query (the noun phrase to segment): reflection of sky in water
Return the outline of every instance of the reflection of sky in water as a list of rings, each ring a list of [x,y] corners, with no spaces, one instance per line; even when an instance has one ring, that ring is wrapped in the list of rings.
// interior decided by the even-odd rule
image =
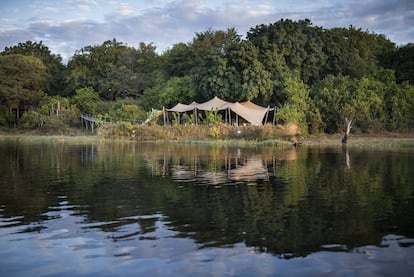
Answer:
[[[100,150],[96,147],[76,148],[61,152],[53,148],[43,165],[35,155],[18,160],[22,172],[30,172],[17,180],[12,174],[4,175],[12,181],[0,178],[0,250],[0,276],[74,276],[78,275],[99,276],[139,275],[144,276],[266,276],[270,275],[301,276],[347,276],[408,275],[414,271],[414,239],[388,233],[394,232],[412,237],[412,185],[411,156],[372,156],[350,152],[350,168],[343,152],[311,153],[305,157],[305,148],[274,152],[206,151],[171,147],[169,155],[162,151],[142,152],[145,158],[128,148]],[[403,170],[387,175],[390,165]],[[202,184],[214,184],[219,186],[196,186]],[[15,161],[13,152],[9,161]],[[220,186],[225,184],[238,184],[234,186]],[[397,180],[390,185],[389,180]]]
[[[307,256],[288,259],[282,259],[270,254],[257,252],[253,247],[248,247],[243,243],[218,247],[201,247],[191,239],[180,237],[178,233],[170,229],[168,220],[161,214],[122,218],[130,223],[121,225],[112,232],[103,232],[98,228],[114,222],[84,223],[84,217],[75,214],[64,207],[58,212],[48,212],[49,219],[43,223],[48,228],[30,232],[20,232],[29,226],[18,226],[0,229],[0,257],[1,263],[0,276],[6,276],[10,271],[15,276],[37,276],[54,275],[59,276],[92,275],[107,276],[116,275],[121,271],[122,275],[183,276],[205,275],[214,276],[260,276],[269,275],[314,276],[337,274],[342,277],[356,274],[360,276],[390,275],[397,276],[407,276],[414,268],[414,240],[400,236],[390,235],[383,238],[382,247],[370,246],[356,248],[348,252],[340,245],[327,245],[321,247],[321,251]],[[140,226],[139,219],[153,219],[154,226],[146,231]],[[10,220],[2,218],[1,225],[10,224]],[[33,230],[38,226],[32,223]]]

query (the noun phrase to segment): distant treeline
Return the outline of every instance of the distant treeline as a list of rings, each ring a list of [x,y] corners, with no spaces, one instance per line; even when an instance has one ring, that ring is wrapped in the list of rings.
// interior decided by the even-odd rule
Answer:
[[[274,23],[251,28],[244,38],[233,27],[226,30],[208,30],[196,34],[191,42],[176,44],[162,54],[158,54],[153,44],[140,43],[138,48],[131,47],[115,39],[106,41],[102,45],[86,46],[75,52],[65,66],[60,56],[52,53],[43,42],[26,41],[6,48],[0,55],[0,126],[27,128],[49,127],[74,124],[80,112],[111,118],[115,121],[126,118],[135,121],[146,118],[146,112],[154,108],[170,107],[178,103],[202,102],[217,96],[228,101],[243,101],[250,100],[260,105],[277,107],[276,115],[278,123],[294,123],[301,127],[302,133],[334,133],[342,130],[344,117],[353,119],[354,125],[353,130],[364,132],[394,131],[403,132],[414,130],[414,44],[410,43],[404,46],[397,46],[383,35],[377,34],[354,27],[325,29],[314,25],[308,19],[296,21],[283,19]],[[51,117],[60,113],[65,115],[65,121],[57,121]]]

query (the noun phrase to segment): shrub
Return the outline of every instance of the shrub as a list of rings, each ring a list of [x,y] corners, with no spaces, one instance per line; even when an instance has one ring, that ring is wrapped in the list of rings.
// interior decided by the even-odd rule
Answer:
[[[19,128],[26,129],[32,129],[39,128],[43,127],[43,126],[45,122],[45,116],[35,111],[28,111],[23,114],[19,121]]]

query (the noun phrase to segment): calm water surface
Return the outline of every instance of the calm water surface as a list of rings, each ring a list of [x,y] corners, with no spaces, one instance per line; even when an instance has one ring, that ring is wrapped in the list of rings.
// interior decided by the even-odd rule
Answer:
[[[201,145],[112,143],[73,144],[65,142],[23,143],[16,140],[2,140],[0,146],[0,276],[411,276],[414,272],[414,150],[410,149],[402,150],[365,150],[341,147],[260,148],[254,149],[216,147]]]

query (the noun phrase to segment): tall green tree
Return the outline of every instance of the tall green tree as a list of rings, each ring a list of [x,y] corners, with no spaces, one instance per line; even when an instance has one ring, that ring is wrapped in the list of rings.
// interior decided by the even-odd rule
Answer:
[[[327,60],[327,56],[323,51],[324,43],[322,34],[324,29],[318,27],[314,27],[309,19],[301,20],[295,22],[288,19],[283,19],[277,22],[267,25],[259,25],[251,29],[247,34],[247,39],[253,43],[259,50],[262,55],[262,59],[263,63],[271,54],[277,58],[271,60],[269,66],[278,59],[282,59],[279,66],[275,68],[266,68],[269,70],[273,69],[271,72],[275,75],[282,75],[285,66],[292,72],[296,72],[306,84],[312,84],[312,82],[319,79],[320,75],[320,70]]]
[[[145,89],[149,88],[155,85],[157,78],[157,73],[162,69],[163,62],[162,58],[158,55],[156,51],[156,47],[151,43],[147,44],[141,42],[138,49],[136,51],[135,61],[134,76],[136,83],[139,95],[142,95]]]
[[[269,101],[273,88],[273,83],[270,72],[266,70],[263,64],[259,60],[259,53],[257,48],[249,41],[241,41],[243,42],[233,44],[228,48],[226,50],[226,57],[231,68],[237,73],[232,76],[239,79],[234,80],[235,86],[239,91],[235,91],[232,100],[238,101],[249,100],[259,100],[259,102],[265,103]]]
[[[17,45],[5,48],[5,50],[1,53],[2,55],[19,54],[27,56],[31,56],[39,58],[43,63],[45,67],[45,92],[49,95],[64,95],[64,78],[66,67],[62,63],[62,59],[60,55],[52,54],[48,47],[44,45],[42,41],[38,42],[27,41],[23,43],[18,43]]]
[[[339,76],[329,75],[312,87],[312,96],[321,114],[322,120],[324,124],[324,131],[328,133],[335,133],[342,130],[344,119],[345,117],[353,119],[354,114],[354,110],[351,103],[351,93],[349,87],[352,81],[352,79],[348,76]]]
[[[301,20],[296,22],[288,19],[283,19],[279,21],[268,25],[262,24],[250,29],[247,35],[247,40],[253,43],[257,48],[259,52],[259,60],[263,65],[265,70],[270,73],[273,84],[273,89],[270,94],[269,101],[272,103],[282,107],[289,98],[285,93],[285,84],[288,79],[299,77],[304,83],[310,86],[317,80],[321,78],[323,68],[328,58],[324,51],[323,29],[319,27],[314,27],[309,19]]]
[[[334,28],[327,30],[325,38],[326,43],[325,51],[330,58],[326,70],[330,69],[332,71],[327,71],[326,74],[330,74],[339,75],[337,74],[347,75],[358,79],[371,74],[377,70],[381,66],[385,64],[388,56],[395,50],[395,44],[393,43],[384,36],[364,31],[360,28],[356,29],[352,24],[349,28]]]
[[[160,108],[163,106],[170,107],[178,103],[185,103],[190,104],[195,97],[196,93],[195,87],[191,76],[187,76],[183,77],[174,77],[168,80],[165,84],[160,91],[159,97],[160,105],[157,107]]]
[[[90,87],[86,87],[86,88],[77,89],[75,94],[72,98],[72,103],[83,113],[85,113],[94,116],[103,113],[103,103],[99,96],[98,92],[94,91],[94,89]]]
[[[196,65],[191,72],[197,89],[196,101],[201,102],[209,99],[214,96],[218,96],[230,100],[234,100],[234,94],[240,92],[239,80],[239,73],[233,65],[229,63],[225,55],[226,52],[229,47],[240,42],[240,37],[234,28],[230,28],[225,31],[214,31],[210,29],[202,33],[197,33],[190,46]]]
[[[342,130],[345,117],[353,120],[354,124],[354,128],[356,128],[363,132],[375,130],[380,131],[385,129],[388,118],[385,98],[387,92],[387,88],[386,84],[370,76],[359,79],[352,79],[348,76],[337,76],[329,75],[317,85],[313,87],[313,95],[316,104],[321,113],[323,122],[325,123],[325,132],[332,133],[338,132]]]
[[[386,112],[384,100],[384,94],[385,84],[369,77],[364,77],[359,80],[355,80],[350,86],[352,111],[351,113],[355,123],[354,126],[359,128],[362,132],[375,130],[380,131],[385,130],[386,116]]]
[[[225,49],[234,43],[240,42],[240,36],[235,28],[229,28],[226,30],[215,30],[209,29],[204,32],[196,33],[195,36],[190,44],[190,47],[193,53],[196,63],[201,62],[204,58],[210,54],[223,54],[225,51]]]
[[[390,122],[392,130],[397,131],[414,131],[414,85],[411,85],[407,80],[401,84],[397,85],[396,88],[395,93],[392,95],[390,103]]]
[[[241,78],[238,77],[239,74],[234,67],[228,64],[227,59],[222,55],[217,53],[213,53],[206,56],[194,71],[193,76],[197,91],[196,102],[202,102],[216,96],[229,100],[235,100],[230,98],[236,93],[241,91],[240,85],[241,84],[235,81]]]
[[[67,78],[68,88],[72,91],[85,87],[92,87],[103,99],[110,100],[114,100],[118,98],[133,97],[137,97],[141,96],[146,88],[154,85],[154,72],[161,69],[161,61],[159,56],[155,51],[155,47],[151,44],[141,43],[139,49],[130,48],[113,39],[106,41],[101,45],[97,46],[88,46],[83,48],[75,54],[68,64],[69,71]]]
[[[414,86],[414,43],[410,43],[406,45],[398,48],[390,56],[389,67],[395,70],[397,82],[400,83],[407,81]]]
[[[183,43],[179,43],[174,45],[171,49],[169,49],[162,55],[164,61],[163,66],[163,70],[165,73],[166,78],[175,77],[183,77],[189,75],[194,67],[196,66],[195,54],[191,47],[187,44]]]
[[[284,105],[278,109],[276,116],[280,122],[285,124],[292,123],[298,125],[300,128],[302,133],[307,133],[310,131],[314,133],[319,131],[321,129],[322,121],[319,111],[310,96],[310,88],[298,77],[290,77],[286,79],[284,88],[287,99]]]
[[[232,29],[227,31],[227,37],[224,32],[213,33],[209,33],[208,39],[203,36],[202,38],[209,42],[205,45],[201,44],[201,41],[196,41],[201,45],[197,45],[196,49],[200,48],[204,46],[202,53],[208,53],[200,61],[199,65],[195,67],[192,72],[198,93],[197,101],[203,101],[216,96],[223,98],[230,101],[238,101],[258,99],[262,101],[268,101],[272,93],[273,85],[270,74],[259,60],[259,53],[257,48],[249,41],[240,41],[238,36],[234,32],[236,31]]]
[[[6,55],[0,55],[0,104],[9,108],[20,110],[25,108],[25,106],[36,106],[41,97],[45,94],[45,84],[47,79],[46,68],[42,61],[40,59],[33,56],[27,56],[19,54],[10,54]]]
[[[96,91],[104,98],[112,101],[115,97],[116,89],[112,90],[111,74],[113,76],[115,63],[119,59],[122,49],[123,51],[126,47],[114,39],[106,41],[101,46],[87,46],[76,52],[73,58],[68,63],[68,68],[69,72],[67,78],[68,87],[73,95],[75,90],[86,87],[91,87]]]

